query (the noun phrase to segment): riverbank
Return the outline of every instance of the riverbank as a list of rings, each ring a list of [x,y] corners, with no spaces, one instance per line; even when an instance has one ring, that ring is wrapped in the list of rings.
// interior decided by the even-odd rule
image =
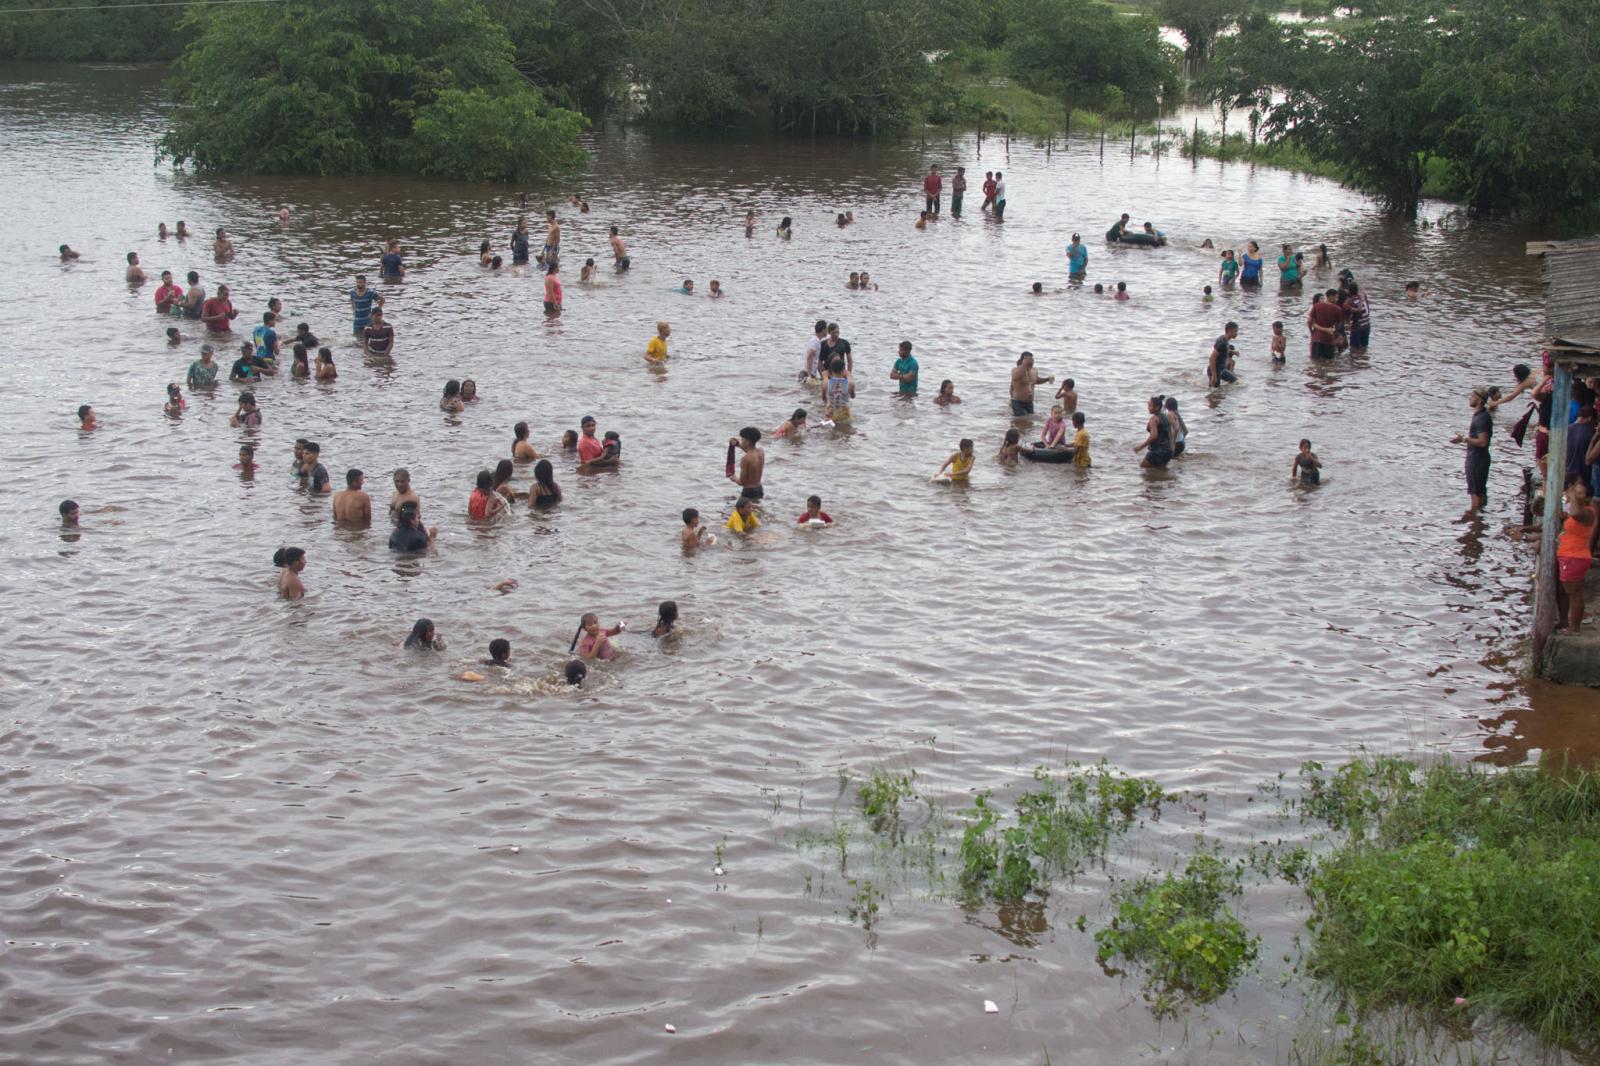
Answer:
[[[1192,130],[1179,132],[1183,155],[1204,157],[1226,162],[1244,162],[1328,178],[1359,189],[1348,170],[1334,162],[1316,159],[1298,145],[1290,143],[1271,143],[1261,140],[1251,141],[1243,132],[1233,132],[1220,137],[1204,130]],[[1461,192],[1451,179],[1447,161],[1431,157],[1425,162],[1422,197],[1438,199],[1458,199]]]

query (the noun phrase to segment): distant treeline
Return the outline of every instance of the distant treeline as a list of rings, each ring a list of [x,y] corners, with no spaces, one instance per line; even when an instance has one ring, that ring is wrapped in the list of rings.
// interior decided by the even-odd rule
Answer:
[[[1289,24],[1259,15],[1244,17],[1235,34],[1218,37],[1211,62],[1194,87],[1195,95],[1249,112],[1251,137],[1304,150],[1315,160],[1335,165],[1395,213],[1414,215],[1427,178],[1442,169],[1447,189],[1478,211],[1516,211],[1530,217],[1592,225],[1600,221],[1600,70],[1593,47],[1600,38],[1600,4],[1592,0],[1447,0],[1410,0],[1387,13],[1310,26]]]
[[[162,61],[176,59],[192,36],[181,24],[185,10],[180,7],[125,7],[126,0],[7,0],[0,4],[0,58],[71,61],[94,60],[131,61]],[[11,13],[21,8],[84,9],[89,10],[58,10]]]

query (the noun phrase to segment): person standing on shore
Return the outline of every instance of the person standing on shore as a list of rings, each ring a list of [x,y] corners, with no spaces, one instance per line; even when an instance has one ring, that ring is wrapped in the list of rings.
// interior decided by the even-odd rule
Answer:
[[[925,209],[931,217],[938,215],[941,209],[942,180],[939,167],[935,164],[931,166],[929,172],[923,180],[923,189],[925,197]]]
[[[961,215],[963,200],[967,184],[964,174],[964,167],[958,166],[951,183],[951,216],[958,219]]]

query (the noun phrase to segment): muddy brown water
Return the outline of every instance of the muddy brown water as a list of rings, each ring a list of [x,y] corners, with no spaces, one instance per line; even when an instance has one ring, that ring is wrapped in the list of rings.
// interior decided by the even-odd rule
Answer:
[[[580,187],[593,212],[561,207],[567,312],[547,322],[533,274],[479,270],[478,241],[504,246],[517,212],[510,189],[405,179],[200,179],[152,164],[163,107],[158,70],[14,65],[0,81],[9,267],[0,309],[6,616],[0,1002],[0,1060],[20,1062],[986,1062],[1279,1061],[1305,1006],[1271,955],[1236,993],[1178,1023],[1156,1021],[1130,981],[1105,974],[1075,916],[1104,917],[1104,881],[1093,876],[1018,911],[972,910],[893,878],[871,935],[849,919],[850,877],[886,876],[797,843],[849,808],[838,777],[903,766],[954,810],[977,788],[1015,786],[1035,765],[1099,759],[1211,797],[1205,830],[1232,845],[1259,837],[1255,784],[1361,745],[1515,763],[1558,748],[1597,753],[1592,696],[1530,685],[1521,676],[1531,553],[1502,532],[1518,516],[1522,454],[1498,433],[1487,522],[1464,526],[1461,454],[1447,439],[1467,426],[1466,392],[1536,358],[1540,290],[1521,230],[1425,209],[1428,227],[1389,221],[1333,182],[1242,166],[1002,143],[694,140],[605,131],[580,182],[531,192],[536,208]],[[123,284],[124,252],[230,289],[246,323],[275,295],[336,349],[338,383],[265,382],[261,432],[230,430],[232,389],[192,396],[181,420],[162,417],[163,385],[182,379],[200,338],[169,350],[148,287]],[[734,498],[721,466],[727,436],[816,402],[793,378],[815,318],[837,319],[854,346],[860,390],[851,429],[770,443],[762,536],[684,557],[676,534],[686,505],[720,525]],[[1372,293],[1374,340],[1368,354],[1309,366],[1298,327],[1306,298],[1231,292],[1201,303],[1217,266],[1200,239],[1328,245]],[[464,519],[473,474],[510,453],[512,423],[526,418],[541,452],[589,412],[626,442],[621,472],[585,477],[557,457],[562,506],[475,530]],[[342,532],[287,476],[294,437],[318,439],[333,475],[361,466],[382,507],[392,467],[408,465],[441,543],[423,559],[397,560],[380,531]],[[1010,367],[1025,348],[1048,373],[1075,378],[1093,441],[1094,469],[996,466]],[[392,365],[366,361],[352,345],[344,293],[390,235],[406,246],[409,279],[383,289],[400,339]],[[912,227],[927,162],[1007,171],[1009,214]],[[581,693],[548,684],[585,610],[632,627]],[[1168,474],[1142,474],[1133,455],[1151,393],[1180,397],[1190,451]],[[1241,384],[1208,396],[1204,352],[1228,318],[1240,322]],[[1089,283],[1128,282],[1127,304],[1067,288],[1063,246],[1075,228],[1090,245]],[[1122,209],[1172,235],[1164,250],[1105,247],[1100,235]],[[309,550],[304,603],[275,599],[272,550],[289,543]],[[483,686],[453,681],[499,635],[512,640],[515,670]],[[1255,921],[1283,942],[1303,916],[1291,897],[1267,891],[1251,903]],[[928,482],[963,435],[976,439],[981,462],[965,490]],[[156,222],[182,218],[200,235],[226,226],[239,255],[218,267],[205,239],[157,241]],[[900,339],[915,341],[924,390],[901,403],[887,374]],[[1319,489],[1292,486],[1289,463],[1305,435],[1327,465]],[[460,417],[437,409],[444,380],[472,376],[483,398]],[[450,644],[440,655],[401,652],[411,621],[426,614]],[[640,357],[658,318],[674,326],[668,370],[651,374]],[[658,646],[645,634],[662,598],[681,605],[683,636]],[[625,277],[603,268],[607,224],[621,225],[635,264]],[[1160,862],[1196,827],[1180,820],[1132,849]],[[812,492],[838,522],[826,532],[792,526]],[[81,537],[62,537],[53,512],[67,495],[84,507]],[[1268,364],[1269,323],[1290,322],[1289,364]],[[672,292],[684,276],[726,287],[722,302]],[[253,480],[231,469],[244,439],[260,449]],[[948,410],[930,402],[945,377],[966,401]],[[846,292],[846,273],[865,267],[882,288]],[[79,434],[73,410],[87,401],[102,427]],[[585,256],[602,261],[599,284],[578,283]],[[770,235],[780,215],[795,218],[792,242]],[[1408,306],[1401,287],[1415,278],[1430,295]]]

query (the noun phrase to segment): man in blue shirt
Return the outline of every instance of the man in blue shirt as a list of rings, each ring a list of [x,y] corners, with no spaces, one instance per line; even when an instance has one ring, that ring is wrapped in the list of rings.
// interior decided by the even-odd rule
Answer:
[[[902,341],[899,346],[899,357],[893,365],[890,377],[899,383],[899,394],[903,396],[912,396],[916,395],[919,368],[916,360],[912,355],[912,342]]]
[[[368,288],[366,275],[356,275],[356,286],[348,293],[354,316],[353,333],[359,337],[369,324],[372,310],[375,304],[381,307],[384,299],[373,290]]]
[[[255,361],[257,366],[266,366],[273,365],[279,353],[280,343],[275,327],[276,317],[272,311],[263,313],[263,324],[254,328],[252,340],[255,346]]]
[[[1080,234],[1074,233],[1071,242],[1066,250],[1069,261],[1069,279],[1080,281],[1085,278],[1088,255],[1086,247],[1081,243]]]

